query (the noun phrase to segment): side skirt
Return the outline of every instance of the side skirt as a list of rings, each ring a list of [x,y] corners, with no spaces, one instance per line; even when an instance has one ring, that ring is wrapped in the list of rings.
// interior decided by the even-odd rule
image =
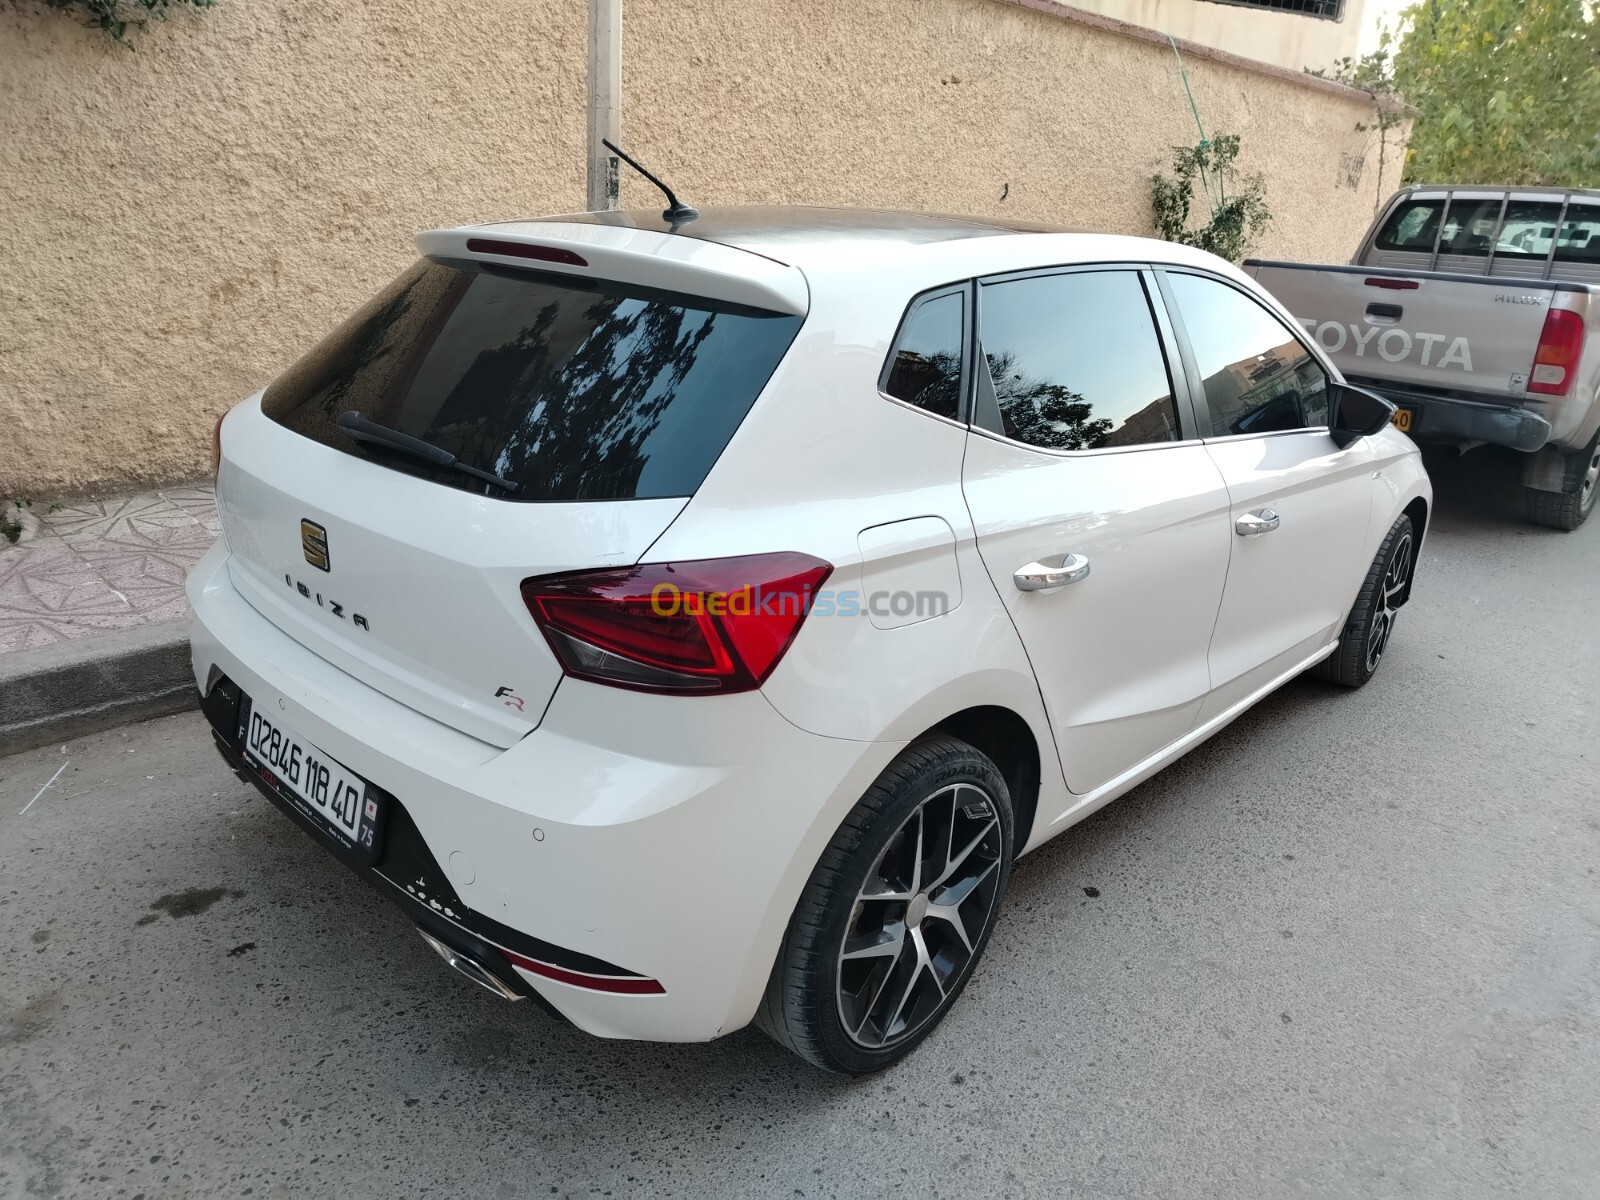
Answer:
[[[1332,654],[1339,644],[1336,639],[1236,704],[1158,752],[1082,797],[1050,822],[1038,838],[1021,853],[1027,853],[1097,811],[1102,807],[1147,779],[1223,728],[1262,699]]]

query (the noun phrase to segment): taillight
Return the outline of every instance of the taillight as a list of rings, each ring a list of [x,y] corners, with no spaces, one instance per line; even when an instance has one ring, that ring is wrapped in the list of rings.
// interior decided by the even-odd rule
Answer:
[[[224,412],[216,420],[213,432],[213,475],[219,471],[221,458],[221,426],[228,413]]]
[[[1576,377],[1585,335],[1584,318],[1571,310],[1551,309],[1547,314],[1536,354],[1528,391],[1559,396],[1566,395]]]
[[[827,562],[799,553],[779,553],[587,571],[526,580],[521,589],[526,604],[569,676],[645,691],[708,694],[749,690],[761,686],[790,646],[810,609],[814,595],[833,569]]]

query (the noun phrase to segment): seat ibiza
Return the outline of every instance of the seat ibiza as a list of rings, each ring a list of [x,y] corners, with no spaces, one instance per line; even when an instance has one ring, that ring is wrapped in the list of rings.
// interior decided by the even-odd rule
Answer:
[[[221,540],[191,574],[193,667],[222,755],[315,839],[398,905],[449,963],[506,999],[528,998],[597,1036],[708,1040],[753,1022],[812,1063],[852,1074],[884,1068],[927,1037],[970,980],[999,916],[1013,862],[1169,763],[1303,671],[1358,687],[1378,668],[1409,590],[1431,498],[1419,457],[1381,399],[1351,388],[1281,306],[1226,262],[1174,244],[923,215],[815,209],[727,208],[669,224],[654,213],[588,214],[423,233],[417,263],[218,429]]]

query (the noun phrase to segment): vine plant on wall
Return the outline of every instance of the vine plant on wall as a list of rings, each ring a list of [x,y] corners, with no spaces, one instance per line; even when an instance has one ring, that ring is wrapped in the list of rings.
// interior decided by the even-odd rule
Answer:
[[[213,8],[219,0],[31,0],[45,7],[80,17],[86,25],[99,28],[112,39],[131,48],[127,34],[134,28],[141,27],[150,19],[164,20],[171,7],[187,5],[197,9]],[[14,6],[19,7],[30,0],[13,0]]]
[[[1218,134],[1194,147],[1173,147],[1173,177],[1151,176],[1151,201],[1157,235],[1166,240],[1194,246],[1234,262],[1241,260],[1271,221],[1263,180],[1259,174],[1243,175],[1236,168],[1241,138],[1234,134]],[[1209,217],[1204,225],[1191,225],[1191,215],[1198,202],[1209,209]]]

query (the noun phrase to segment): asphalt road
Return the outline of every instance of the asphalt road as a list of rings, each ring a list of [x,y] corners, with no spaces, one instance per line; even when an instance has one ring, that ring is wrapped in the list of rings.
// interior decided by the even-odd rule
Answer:
[[[705,1046],[602,1043],[482,992],[447,971],[403,920],[222,767],[196,714],[172,717],[0,760],[0,1196],[877,1196],[1596,1196],[1600,1187],[1600,520],[1570,536],[1522,525],[1501,484],[1466,463],[1436,468],[1441,503],[1415,593],[1379,677],[1357,694],[1298,680],[1180,763],[1021,863],[986,962],[949,1020],[907,1064],[862,1082],[821,1075],[749,1030]]]

